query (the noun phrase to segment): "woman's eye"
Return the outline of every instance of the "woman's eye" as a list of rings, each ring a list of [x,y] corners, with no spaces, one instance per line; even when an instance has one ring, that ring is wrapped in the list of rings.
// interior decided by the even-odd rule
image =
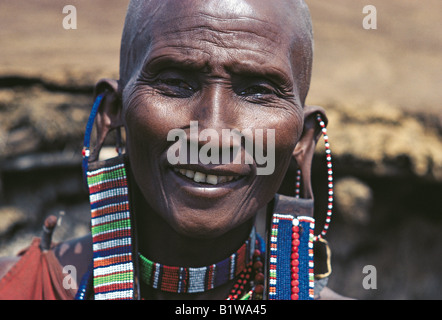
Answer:
[[[179,87],[184,89],[193,90],[192,86],[190,85],[186,82],[180,79],[160,79],[160,82],[166,85],[173,87]]]
[[[240,95],[247,96],[253,96],[251,95],[260,96],[274,93],[274,90],[265,86],[261,85],[254,85],[245,89],[240,92]]]
[[[159,77],[154,81],[153,86],[157,90],[162,94],[170,97],[183,98],[187,98],[193,95],[197,91],[196,86],[192,85],[186,80],[181,77],[172,77],[162,76],[164,77]]]
[[[194,88],[186,82],[183,80],[179,79],[175,79],[171,78],[173,79],[159,79],[158,83],[172,87],[176,87],[188,90],[194,90]]]

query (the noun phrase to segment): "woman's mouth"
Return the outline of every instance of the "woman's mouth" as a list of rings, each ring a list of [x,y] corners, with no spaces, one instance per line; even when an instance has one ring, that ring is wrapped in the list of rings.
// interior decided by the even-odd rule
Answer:
[[[216,185],[240,179],[242,177],[239,175],[225,175],[207,174],[202,172],[186,169],[181,168],[183,169],[174,168],[173,170],[183,176],[197,183],[205,184]]]
[[[253,171],[249,166],[228,164],[229,165],[216,165],[188,164],[184,165],[180,164],[175,166],[169,166],[168,170],[172,183],[174,191],[182,190],[189,196],[200,198],[204,198],[219,199],[234,191],[237,191],[250,183],[250,179],[253,178]]]

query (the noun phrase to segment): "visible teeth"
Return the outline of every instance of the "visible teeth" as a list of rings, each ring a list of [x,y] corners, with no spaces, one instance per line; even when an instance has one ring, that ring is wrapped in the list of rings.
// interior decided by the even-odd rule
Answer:
[[[219,176],[218,179],[218,183],[223,183],[227,181],[227,177],[225,176]]]
[[[173,170],[193,180],[198,183],[206,183],[214,185],[216,185],[220,183],[229,182],[233,180],[235,180],[240,177],[232,176],[219,176],[211,174],[206,174],[196,171],[181,169],[174,168]]]
[[[218,183],[218,177],[215,175],[207,175],[206,179],[206,183],[212,184],[213,185],[217,185]]]
[[[195,174],[193,178],[194,181],[196,182],[200,182],[205,183],[206,181],[206,174],[199,172],[195,172]]]
[[[191,179],[194,178],[195,174],[195,172],[191,170],[184,170],[186,171],[185,173],[186,177],[191,178]]]

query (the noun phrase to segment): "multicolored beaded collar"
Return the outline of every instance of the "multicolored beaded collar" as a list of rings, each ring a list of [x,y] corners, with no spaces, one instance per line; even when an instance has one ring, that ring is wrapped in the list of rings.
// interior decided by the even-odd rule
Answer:
[[[255,251],[255,239],[256,237],[255,228],[253,228],[249,238],[237,251],[227,258],[218,263],[202,267],[186,267],[168,266],[153,262],[139,253],[140,271],[140,278],[146,284],[156,289],[168,292],[181,293],[195,293],[208,291],[226,283],[231,280],[235,279],[247,266],[252,259]]]

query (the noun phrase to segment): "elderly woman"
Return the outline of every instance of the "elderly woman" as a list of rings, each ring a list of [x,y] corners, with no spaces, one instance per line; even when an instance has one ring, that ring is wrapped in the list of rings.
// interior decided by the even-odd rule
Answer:
[[[318,107],[305,106],[312,68],[312,31],[308,8],[302,0],[261,1],[251,0],[200,1],[196,0],[133,0],[129,5],[122,38],[119,81],[106,79],[98,81],[92,118],[99,131],[97,146],[91,153],[86,139],[84,169],[91,196],[92,235],[60,244],[52,249],[42,240],[33,244],[21,258],[3,259],[1,266],[3,278],[0,284],[0,296],[11,298],[68,298],[88,299],[307,299],[321,296],[339,298],[327,289],[313,293],[312,266],[313,205],[310,181],[310,168],[316,142],[321,133],[321,118],[325,120],[324,111]],[[98,152],[108,132],[121,127],[125,129],[126,153],[104,162],[97,161]],[[299,184],[301,198],[278,196],[278,192],[292,162],[302,174]],[[81,282],[78,291],[65,285],[60,266],[73,265]],[[259,236],[255,227],[257,213],[264,208],[270,211],[265,222],[270,236]],[[26,258],[41,261],[34,275],[22,276]]]

